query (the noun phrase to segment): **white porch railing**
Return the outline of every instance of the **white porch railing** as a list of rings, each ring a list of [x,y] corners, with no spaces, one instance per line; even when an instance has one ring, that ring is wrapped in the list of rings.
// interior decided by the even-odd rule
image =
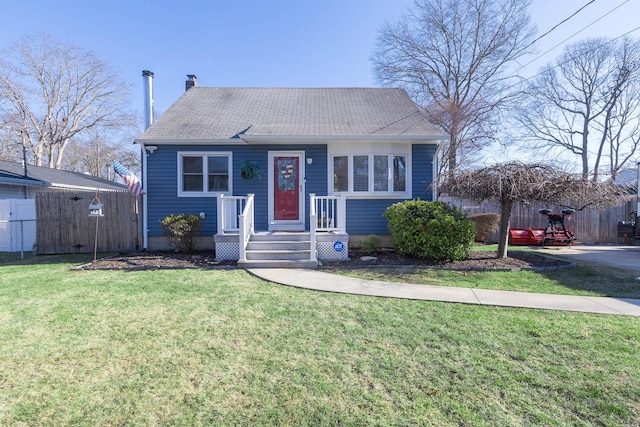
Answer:
[[[317,247],[316,240],[317,220],[316,201],[316,197],[314,193],[310,193],[310,256],[310,262],[317,262]]]
[[[254,195],[250,193],[246,196],[228,196],[220,194],[217,197],[217,236],[231,235],[234,240],[239,243],[237,260],[247,262],[247,245],[251,237],[255,232]],[[310,193],[310,225],[309,229],[310,239],[310,260],[316,262],[318,258],[318,247],[317,232],[346,234],[346,199],[341,196],[318,196]]]
[[[316,219],[310,223],[316,226],[316,231],[327,232],[335,232],[346,233],[346,199],[342,196],[317,196],[314,194],[310,194],[311,206],[311,213],[315,213]]]
[[[346,201],[344,197],[340,196],[320,196],[310,193],[310,261],[317,261],[317,245],[316,232],[335,232],[346,233]]]
[[[240,232],[239,216],[245,209],[249,197],[241,196],[229,196],[221,194],[217,194],[217,234],[236,234]]]
[[[248,194],[247,200],[241,215],[238,216],[239,228],[239,261],[247,262],[246,253],[246,248],[252,234],[254,234],[254,194]]]

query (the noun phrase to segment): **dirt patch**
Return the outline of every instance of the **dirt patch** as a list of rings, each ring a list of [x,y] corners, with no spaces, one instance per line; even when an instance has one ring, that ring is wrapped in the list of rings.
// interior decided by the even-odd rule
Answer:
[[[145,252],[122,254],[103,258],[81,267],[84,269],[95,270],[134,270],[157,269],[206,268],[230,268],[235,267],[236,261],[215,261],[215,251],[201,251],[190,254],[172,251],[145,251]]]
[[[392,251],[385,251],[375,254],[366,254],[350,250],[348,261],[322,262],[321,268],[328,269],[372,267],[377,266],[414,266],[418,268],[437,268],[459,270],[500,270],[549,269],[570,266],[571,262],[558,259],[525,251],[509,251],[508,258],[502,259],[497,259],[494,252],[488,251],[472,251],[466,260],[455,262],[440,262],[416,258],[404,257]],[[84,269],[131,270],[192,268],[236,268],[236,261],[216,261],[214,251],[204,251],[188,254],[171,251],[148,251],[139,253],[125,254],[104,258],[83,266]]]

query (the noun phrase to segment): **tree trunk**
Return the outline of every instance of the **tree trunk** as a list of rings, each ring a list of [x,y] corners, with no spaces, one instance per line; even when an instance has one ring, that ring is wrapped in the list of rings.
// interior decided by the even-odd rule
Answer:
[[[512,200],[506,200],[502,199],[501,202],[501,210],[499,232],[499,240],[497,254],[497,258],[507,258],[508,250],[508,242],[509,234],[510,218],[513,202]]]

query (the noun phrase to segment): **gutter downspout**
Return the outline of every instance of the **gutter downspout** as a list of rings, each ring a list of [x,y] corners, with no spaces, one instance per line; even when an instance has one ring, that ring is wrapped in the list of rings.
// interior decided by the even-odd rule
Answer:
[[[432,168],[432,201],[438,201],[438,186],[439,164],[439,155],[442,149],[443,144],[442,143],[443,141],[441,140],[435,153],[434,154],[432,162],[433,167]]]
[[[141,164],[142,174],[142,187],[143,191],[142,198],[142,216],[143,238],[143,250],[147,251],[148,247],[148,236],[147,195],[147,156],[146,149],[143,143],[140,143],[142,160]]]
[[[144,143],[140,143],[141,153],[142,183],[143,187],[142,204],[142,213],[143,245],[143,250],[148,250],[148,213],[147,184],[147,153]],[[142,71],[143,80],[145,116],[145,131],[153,124],[153,89],[152,84],[154,73],[147,70]]]
[[[636,181],[637,188],[637,197],[636,216],[635,220],[637,225],[638,221],[638,217],[640,216],[640,163],[639,161],[636,165],[637,169],[637,183]]]

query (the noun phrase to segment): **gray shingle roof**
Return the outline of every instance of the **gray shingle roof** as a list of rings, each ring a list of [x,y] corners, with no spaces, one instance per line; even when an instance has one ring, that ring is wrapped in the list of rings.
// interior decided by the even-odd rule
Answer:
[[[150,127],[135,141],[145,143],[181,140],[221,140],[249,136],[365,136],[369,135],[390,136],[396,135],[443,138],[443,134],[427,120],[404,90],[392,88],[235,88],[193,87],[182,96]]]
[[[85,174],[29,165],[27,167],[27,177],[24,176],[24,169],[22,164],[0,160],[0,184],[11,184],[41,187],[68,188],[69,189],[98,189],[109,191],[128,191],[128,187],[124,185],[91,176]]]

